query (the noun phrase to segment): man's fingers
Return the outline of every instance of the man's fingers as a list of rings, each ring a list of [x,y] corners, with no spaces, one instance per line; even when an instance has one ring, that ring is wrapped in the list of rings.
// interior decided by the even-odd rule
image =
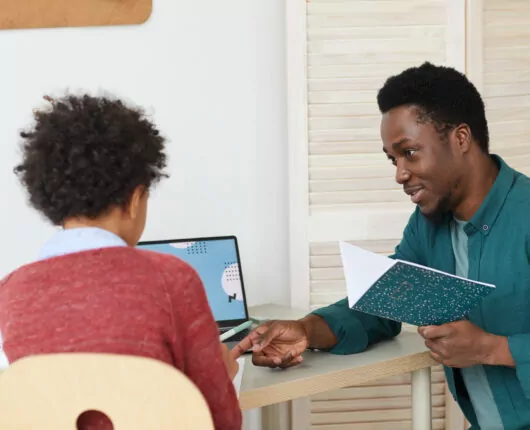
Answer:
[[[450,324],[444,324],[439,326],[427,326],[418,328],[418,332],[423,338],[428,339],[435,339],[448,336],[452,333],[454,329]]]
[[[300,355],[296,357],[292,357],[291,355],[287,354],[283,359],[277,356],[267,356],[261,353],[253,353],[253,364],[257,366],[286,369],[287,368],[293,367],[303,362],[303,357]]]
[[[232,349],[232,354],[236,359],[238,358],[247,351],[253,348],[261,339],[263,335],[268,329],[270,322],[268,322],[261,325],[253,330]]]
[[[443,341],[435,340],[426,340],[425,343],[426,347],[433,353],[442,358],[447,358],[448,354],[447,353],[447,348],[444,342]]]
[[[303,362],[303,358],[302,356],[298,356],[287,363],[283,363],[279,365],[280,368],[284,369],[296,366]]]
[[[283,356],[280,366],[278,367],[285,368],[291,367],[298,364],[302,362],[304,360],[303,359],[300,352],[299,354],[296,349],[293,349]]]
[[[298,348],[294,348],[292,349],[286,353],[282,359],[282,363],[284,362],[288,362],[295,359],[299,359],[297,358],[300,357],[303,351]]]
[[[261,351],[265,348],[276,338],[280,336],[284,332],[284,327],[280,324],[272,324],[261,334],[261,338],[257,342],[254,348],[254,351]]]
[[[267,322],[262,324],[254,329],[250,334],[253,338],[258,338],[264,334],[269,328],[273,323],[275,321],[269,321]]]
[[[295,344],[291,350],[293,357],[297,357],[300,356],[306,351],[307,345],[301,342],[296,344]]]
[[[441,364],[445,364],[442,362],[445,360],[440,355],[435,352],[431,351],[431,357],[436,361]]]
[[[254,353],[252,358],[253,364],[257,366],[268,367],[274,368],[279,366],[280,365],[282,361],[280,357],[270,357],[265,355],[261,353]]]

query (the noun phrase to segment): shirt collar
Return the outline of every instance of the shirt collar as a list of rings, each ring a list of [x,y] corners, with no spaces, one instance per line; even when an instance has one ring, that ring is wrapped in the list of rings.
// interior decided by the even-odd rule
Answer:
[[[515,171],[511,168],[497,155],[492,154],[491,156],[499,167],[499,171],[496,179],[490,191],[481,205],[466,227],[466,229],[477,230],[483,234],[488,235],[503,206],[508,195],[513,185],[515,178]],[[468,235],[471,232],[467,231]]]
[[[111,232],[100,228],[92,227],[83,227],[81,228],[65,229],[58,232],[41,248],[38,259],[44,259],[72,253],[108,247],[121,246],[127,246],[126,242],[118,236]]]

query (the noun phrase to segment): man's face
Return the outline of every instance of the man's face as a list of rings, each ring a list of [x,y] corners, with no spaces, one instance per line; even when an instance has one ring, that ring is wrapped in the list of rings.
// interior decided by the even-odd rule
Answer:
[[[404,190],[411,198],[412,202],[418,205],[423,215],[432,219],[439,217],[454,208],[457,203],[457,195],[462,176],[462,160],[455,148],[452,133],[449,133],[446,142],[431,122],[418,122],[418,109],[411,106],[403,106],[391,110],[383,115],[381,126],[381,133],[383,144],[383,150],[391,161],[396,167],[396,182],[403,186]]]

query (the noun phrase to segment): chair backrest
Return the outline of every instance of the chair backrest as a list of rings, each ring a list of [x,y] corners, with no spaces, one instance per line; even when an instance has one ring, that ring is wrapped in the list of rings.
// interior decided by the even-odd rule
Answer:
[[[6,370],[0,374],[0,429],[20,430],[24,429],[61,430],[76,429],[78,417],[87,410],[101,411],[112,420],[114,430],[157,429],[214,430],[209,408],[200,391],[186,376],[173,367],[156,360],[142,357],[106,354],[63,353],[62,354],[36,355],[16,361]]]

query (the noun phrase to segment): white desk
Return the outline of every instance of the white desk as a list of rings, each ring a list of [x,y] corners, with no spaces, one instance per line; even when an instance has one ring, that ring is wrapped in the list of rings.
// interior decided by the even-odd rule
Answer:
[[[432,428],[431,409],[431,367],[438,364],[431,358],[422,338],[415,333],[403,332],[393,340],[385,341],[371,347],[363,353],[345,356],[338,356],[327,353],[307,351],[304,355],[304,362],[299,366],[285,370],[255,367],[250,356],[246,357],[240,396],[240,404],[243,410],[258,408],[270,408],[278,404],[328,391],[362,384],[379,379],[406,373],[412,373],[412,417],[414,430],[428,430]],[[289,318],[294,319],[299,318],[304,313],[274,306],[263,306],[249,310],[252,316],[270,315],[285,319]],[[275,415],[269,409],[268,414]]]

